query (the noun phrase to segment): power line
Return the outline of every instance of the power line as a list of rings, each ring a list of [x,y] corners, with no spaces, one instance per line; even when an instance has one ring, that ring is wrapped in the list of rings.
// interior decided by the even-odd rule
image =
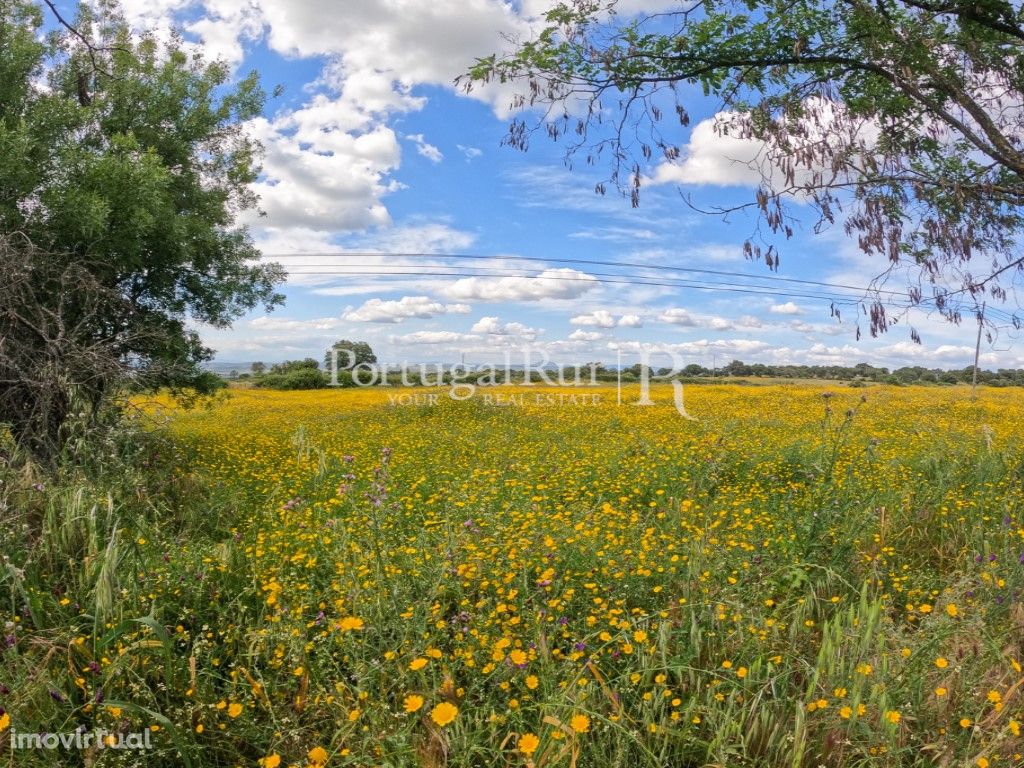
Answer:
[[[786,277],[775,275],[754,275],[735,271],[632,262],[552,257],[533,257],[513,255],[458,254],[419,252],[349,252],[339,252],[272,254],[264,254],[264,258],[272,260],[287,258],[352,257],[371,258],[420,258],[495,261],[521,261],[560,264],[568,264],[617,267],[690,273],[779,282],[861,291],[869,291],[880,290],[861,286]],[[910,298],[909,294],[883,290],[882,292]]]
[[[793,284],[853,291],[866,295],[886,296],[906,300],[915,299],[910,293],[877,287],[861,286],[772,275],[754,275],[735,271],[634,262],[592,259],[455,253],[345,251],[278,254],[264,254],[264,258],[273,260],[285,258],[351,257],[374,258],[419,258],[488,261],[518,261],[551,264],[566,264],[615,267],[713,275],[740,279]],[[728,290],[732,292],[749,292],[736,287],[726,287],[721,283],[690,285],[686,283],[673,283],[664,287],[697,287],[708,290]],[[839,299],[846,305],[851,305],[849,296],[816,296],[807,294],[779,293],[770,295],[797,298],[814,298],[831,301]],[[997,308],[990,308],[988,312],[1013,325],[1017,316]],[[472,277],[481,275],[462,273],[440,274],[422,273],[426,276]],[[335,264],[301,264],[297,268],[337,267]],[[345,275],[349,272],[299,272],[294,274]],[[348,264],[350,268],[388,267],[380,264]],[[551,276],[505,274],[509,277],[532,277],[544,279],[558,279]],[[473,266],[468,268],[483,271],[499,271],[499,268]],[[602,277],[627,277],[616,273],[593,273]],[[920,300],[916,303],[933,304],[937,300],[933,297]],[[430,268],[457,269],[446,265],[422,265]],[[394,272],[389,274],[410,276],[417,273]],[[350,274],[367,274],[373,276],[384,276],[380,274],[355,272]],[[631,283],[645,285],[661,285],[661,283]],[[768,288],[763,285],[754,285],[747,288]],[[863,299],[855,301],[858,305]],[[601,280],[597,282],[613,282]]]
[[[854,296],[777,290],[764,286],[738,286],[727,284],[678,280],[670,282],[601,273],[588,273],[577,276],[530,275],[507,271],[489,275],[472,272],[435,271],[438,268],[381,272],[378,265],[352,265],[352,269],[317,269],[304,271],[290,270],[290,274],[318,276],[338,276],[379,278],[396,277],[441,277],[464,278],[492,276],[496,277],[577,282],[677,288],[687,288],[696,290],[770,296],[778,298],[798,298],[825,301],[841,306],[858,307],[862,300]],[[934,299],[924,298],[919,303],[926,305],[934,304]],[[1012,324],[1012,317],[1003,312],[1003,319]],[[441,269],[451,270],[459,268],[440,266]],[[627,279],[611,279],[618,277]]]
[[[411,276],[428,277],[447,277],[464,278],[493,276],[498,277],[590,283],[619,284],[641,286],[668,287],[762,295],[787,298],[802,298],[832,301],[850,305],[857,303],[853,296],[832,295],[775,290],[765,286],[742,287],[726,284],[717,284],[680,280],[670,282],[616,275],[598,276],[602,273],[590,273],[578,276],[554,275],[538,275],[518,274],[513,272],[487,275],[474,272],[448,272],[432,271],[428,269],[395,271],[378,271],[333,269],[307,271],[289,270],[290,274],[320,276],[407,277]],[[620,276],[625,279],[612,279]]]
[[[463,268],[452,265],[436,264],[410,265],[389,265],[358,263],[351,263],[346,265],[324,264],[303,264],[288,268],[290,274],[332,275],[337,274],[399,275],[428,274],[432,276],[473,277],[484,277],[491,273],[496,277],[514,277],[544,279],[575,279],[588,282],[589,277],[626,278],[633,280],[656,280],[654,276],[588,271],[577,277],[562,275],[532,274],[526,273],[525,269],[493,267],[472,266]],[[701,282],[679,278],[673,281],[673,285],[700,287],[710,290],[714,287],[737,287],[735,282],[727,283],[709,280]],[[395,270],[403,266],[414,266],[417,272],[379,272],[374,270],[386,269]],[[753,284],[739,287],[773,289],[772,286]],[[473,270],[473,272],[462,271],[448,272],[427,272],[427,270]],[[910,296],[889,291],[882,291],[893,295]],[[799,295],[780,291],[779,295]],[[649,267],[649,271],[655,271],[657,267]]]

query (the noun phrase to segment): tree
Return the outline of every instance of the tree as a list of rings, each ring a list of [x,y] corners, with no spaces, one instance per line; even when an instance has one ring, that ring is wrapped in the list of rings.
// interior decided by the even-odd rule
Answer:
[[[639,20],[619,19],[612,2],[569,0],[547,14],[547,27],[508,56],[483,58],[461,81],[468,90],[480,82],[524,80],[526,95],[515,99],[512,108],[536,107],[513,120],[505,142],[525,151],[536,129],[568,142],[567,158],[583,153],[588,163],[607,163],[610,182],[638,205],[644,177],[681,159],[680,128],[690,124],[689,98],[700,90],[722,103],[713,125],[718,134],[748,139],[757,150],[761,181],[751,203],[774,236],[744,245],[747,256],[779,268],[778,240],[793,236],[793,206],[807,204],[816,211],[818,228],[839,222],[865,252],[885,260],[863,306],[873,336],[900,319],[886,312],[886,305],[935,307],[955,323],[984,297],[1006,301],[1008,286],[1024,267],[1017,241],[1024,227],[1021,208],[1024,203],[1024,67],[1024,7],[1001,0],[767,0],[706,0]],[[896,273],[908,282],[896,292],[881,286]]]
[[[334,350],[337,350],[337,365],[339,369],[350,369],[362,364],[373,365],[378,361],[369,344],[363,341],[339,340],[326,351],[324,359],[324,367],[330,370],[334,364]]]
[[[328,385],[330,379],[319,368],[319,362],[313,358],[306,358],[302,360],[292,360],[272,365],[268,372],[256,379],[256,386],[265,388],[291,390],[302,389],[318,389]]]
[[[228,66],[186,53],[175,39],[161,43],[151,36],[135,37],[107,2],[97,11],[82,10],[77,21],[45,36],[43,11],[28,0],[5,0],[0,5],[0,228],[7,253],[16,253],[19,289],[0,296],[0,339],[23,346],[16,354],[50,355],[61,328],[74,328],[76,349],[103,350],[104,356],[75,354],[76,367],[64,370],[59,380],[67,390],[59,398],[21,387],[10,367],[0,378],[0,420],[13,424],[18,434],[33,433],[37,445],[55,445],[75,397],[97,406],[123,385],[127,373],[135,386],[210,387],[215,379],[200,368],[212,356],[192,327],[196,322],[221,327],[256,306],[272,307],[283,299],[274,287],[284,277],[280,266],[264,264],[237,215],[257,205],[249,186],[258,174],[258,146],[243,132],[244,123],[262,112],[264,94],[254,73],[233,84]],[[23,415],[44,404],[50,412],[30,424]],[[111,376],[109,360],[118,362],[122,376]]]
[[[266,369],[265,363],[258,361],[252,363],[250,369],[252,374],[259,375],[263,373]]]
[[[721,369],[724,375],[733,376],[746,376],[751,374],[750,366],[747,365],[741,361],[734,359]]]
[[[317,360],[313,358],[306,358],[302,360],[286,361],[273,365],[270,370],[270,374],[284,374],[304,370],[319,370],[319,364]]]

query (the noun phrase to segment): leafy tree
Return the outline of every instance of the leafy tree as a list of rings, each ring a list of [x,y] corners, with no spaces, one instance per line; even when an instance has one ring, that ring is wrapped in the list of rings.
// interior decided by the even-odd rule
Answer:
[[[250,369],[252,374],[257,375],[262,374],[266,369],[265,363],[258,361],[252,363]]]
[[[743,376],[750,375],[751,371],[749,366],[738,360],[733,360],[721,369],[724,375],[733,376]]]
[[[339,340],[326,351],[324,359],[324,367],[329,370],[334,364],[334,350],[337,350],[337,364],[339,369],[350,369],[362,364],[371,365],[377,363],[377,358],[369,344],[363,341]]]
[[[319,369],[319,362],[313,358],[306,358],[302,360],[288,361],[273,365],[270,370],[270,374],[283,374],[310,369],[315,370]]]
[[[710,371],[698,364],[689,364],[683,369],[682,373],[686,376],[690,377],[705,376],[710,374]]]
[[[0,308],[0,336],[5,342],[0,374],[0,420],[12,423],[19,434],[33,433],[39,445],[59,443],[59,431],[77,397],[96,407],[124,382],[108,369],[112,360],[140,386],[209,387],[217,377],[204,374],[200,365],[212,355],[191,327],[196,322],[222,327],[256,306],[272,307],[283,299],[274,289],[283,276],[280,266],[262,263],[246,229],[237,223],[238,214],[257,205],[249,185],[258,176],[258,146],[243,132],[243,124],[261,112],[265,96],[254,73],[233,84],[228,66],[184,52],[178,41],[159,42],[152,36],[134,37],[111,4],[101,3],[99,11],[82,10],[76,23],[45,35],[43,10],[28,0],[1,0],[0,5],[0,236],[7,235],[4,248],[21,267],[18,293],[7,292]],[[24,385],[11,361],[36,352],[59,362],[53,342],[65,343],[54,325],[59,322],[75,329],[77,349],[94,350],[88,358],[73,356],[81,367],[64,371],[60,397]],[[45,398],[47,413],[30,424],[23,418],[26,404],[33,411]],[[50,289],[75,277],[62,294]]]
[[[256,380],[256,387],[289,390],[310,389],[318,389],[327,386],[329,378],[315,365],[287,365],[264,375]]]
[[[468,90],[480,82],[522,80],[526,86],[512,108],[535,107],[513,120],[506,142],[525,151],[537,129],[556,139],[566,138],[568,158],[583,154],[588,163],[607,163],[610,182],[638,205],[643,180],[661,164],[681,158],[680,127],[690,124],[690,100],[703,91],[721,102],[714,129],[721,135],[750,139],[761,151],[754,164],[762,179],[750,204],[777,237],[745,244],[746,254],[778,269],[778,240],[793,235],[793,205],[809,205],[817,211],[816,229],[839,221],[864,252],[882,258],[886,275],[900,274],[907,284],[886,292],[877,279],[863,306],[873,336],[897,322],[885,305],[937,307],[953,322],[984,297],[1002,300],[1024,264],[1017,242],[1024,228],[1021,207],[1024,202],[1024,66],[1024,6],[1002,0],[767,0],[705,0],[636,21],[615,15],[615,1],[568,0],[547,14],[547,27],[508,56],[483,58],[461,81]]]

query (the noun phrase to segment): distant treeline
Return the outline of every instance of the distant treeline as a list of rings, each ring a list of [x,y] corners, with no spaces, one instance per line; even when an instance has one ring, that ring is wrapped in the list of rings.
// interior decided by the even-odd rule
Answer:
[[[891,370],[862,363],[853,366],[823,365],[789,365],[747,364],[737,359],[719,368],[709,368],[692,363],[676,373],[667,368],[650,369],[650,375],[694,381],[728,378],[769,378],[848,381],[854,384],[872,382],[900,385],[915,384],[949,385],[972,382],[974,373],[973,367],[949,370],[911,366]],[[255,387],[287,390],[324,388],[333,385],[329,367],[312,358],[271,365],[268,369],[263,363],[254,363],[248,372],[231,371],[226,377],[229,381],[248,381]],[[487,370],[454,372],[447,366],[439,377],[436,367],[426,366],[426,375],[419,367],[405,370],[388,368],[385,375],[388,384],[438,385],[451,383],[454,379],[470,383],[480,382],[493,383],[494,374]],[[594,362],[580,366],[578,380],[583,382],[640,381],[644,370],[639,364],[620,370]],[[1000,369],[996,371],[978,370],[978,382],[990,387],[1024,386],[1024,369]],[[338,370],[336,386],[347,387],[358,386],[349,370]],[[507,373],[508,380],[513,383],[523,381],[525,374],[522,368],[512,368]],[[564,376],[569,382],[578,379],[573,369]],[[499,369],[499,381],[506,381],[506,371]],[[531,377],[535,382],[539,376],[535,370]],[[555,377],[555,371],[548,370],[548,376]]]

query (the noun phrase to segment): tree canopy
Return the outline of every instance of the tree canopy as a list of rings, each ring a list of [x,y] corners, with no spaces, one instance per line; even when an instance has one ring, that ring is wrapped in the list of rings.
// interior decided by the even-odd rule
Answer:
[[[1001,0],[704,0],[643,18],[620,18],[613,2],[570,0],[546,14],[547,26],[532,40],[519,41],[514,53],[482,59],[461,81],[467,89],[489,81],[524,81],[526,95],[517,97],[507,143],[524,151],[537,131],[567,143],[568,156],[606,167],[608,180],[638,205],[644,180],[658,164],[679,162],[694,100],[710,94],[722,105],[714,126],[719,134],[758,141],[761,182],[748,204],[758,210],[769,234],[748,240],[745,253],[777,269],[780,241],[793,235],[795,206],[809,205],[816,211],[816,228],[840,224],[864,252],[880,257],[879,274],[897,272],[907,278],[906,305],[937,308],[952,321],[985,299],[1007,301],[1024,262],[1018,246],[1024,194],[1024,8]],[[878,289],[863,308],[874,335],[895,321]]]
[[[352,341],[343,339],[336,342],[325,352],[324,365],[325,369],[332,370],[335,365],[340,369],[351,369],[361,365],[372,365],[377,362],[377,358],[370,345],[364,341]]]
[[[200,386],[209,381],[199,365],[211,355],[193,328],[199,323],[222,327],[257,305],[272,307],[283,299],[274,289],[283,276],[280,267],[257,262],[258,253],[238,216],[258,204],[249,186],[259,172],[259,146],[245,134],[244,123],[262,112],[265,96],[255,73],[233,83],[227,66],[188,52],[176,41],[134,36],[111,3],[81,13],[75,22],[48,32],[44,10],[28,0],[0,0],[0,228],[5,252],[21,254],[4,260],[9,279],[25,284],[18,293],[5,292],[0,319],[0,420],[20,425],[24,403],[37,401],[20,366],[25,359],[49,357],[56,367],[67,367],[60,344],[68,344],[63,328],[76,328],[76,345],[103,351],[144,386]],[[96,403],[110,389],[111,379],[82,372],[67,379],[70,390]],[[45,420],[53,428],[69,410],[68,394]]]

